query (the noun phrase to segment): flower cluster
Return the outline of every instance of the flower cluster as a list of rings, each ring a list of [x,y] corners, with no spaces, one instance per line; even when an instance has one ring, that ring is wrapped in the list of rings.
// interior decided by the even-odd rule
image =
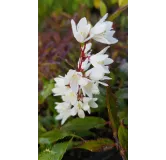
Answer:
[[[96,41],[107,44],[113,44],[117,42],[117,39],[113,38],[114,30],[112,30],[112,25],[113,23],[109,21],[105,21],[109,14],[106,14],[98,21],[93,28],[87,21],[85,17],[81,19],[77,25],[73,20],[71,20],[72,30],[75,37],[77,41],[81,43],[81,52],[80,57],[78,63],[78,68],[75,70],[70,69],[64,77],[60,76],[54,79],[56,83],[55,87],[52,91],[55,96],[61,96],[63,101],[62,103],[57,103],[55,108],[59,114],[56,118],[58,120],[62,120],[61,123],[62,124],[71,116],[77,115],[81,118],[85,118],[85,112],[91,113],[91,108],[97,108],[98,106],[96,102],[98,98],[95,98],[95,95],[100,93],[98,86],[101,85],[107,86],[108,85],[102,81],[112,79],[105,75],[109,73],[109,65],[114,61],[105,54],[109,47],[109,45],[102,50],[96,54],[91,54],[92,50],[91,49],[92,43],[89,42],[90,39],[94,39]]]

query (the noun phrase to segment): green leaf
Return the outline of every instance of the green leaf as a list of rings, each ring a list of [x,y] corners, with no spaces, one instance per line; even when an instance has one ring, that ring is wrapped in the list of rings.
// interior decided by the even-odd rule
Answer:
[[[128,0],[118,0],[118,3],[120,7],[124,6],[128,4]]]
[[[118,132],[118,136],[120,145],[126,150],[127,150],[128,146],[128,132],[127,128],[126,128],[121,124],[119,127]]]
[[[104,16],[107,12],[107,8],[104,2],[102,0],[100,3],[100,12],[101,16]]]
[[[47,149],[43,152],[39,154],[39,160],[60,160],[62,159],[64,154],[66,151],[72,140],[72,138],[69,142],[59,143],[55,144],[52,148],[51,150]]]
[[[128,105],[126,100],[128,100],[128,88],[121,88],[115,93],[117,97],[118,107],[122,109],[122,108],[126,108]]]
[[[115,11],[113,14],[109,16],[108,20],[111,21],[112,21],[119,16],[122,12],[128,8],[128,5],[126,5],[122,7]]]
[[[57,140],[62,139],[67,136],[70,136],[70,133],[65,131],[61,131],[58,129],[54,129],[54,130],[47,132],[43,134],[39,137],[39,143],[42,144],[50,144],[57,141]]]
[[[76,147],[79,148],[80,148],[88,150],[92,152],[98,152],[106,150],[109,148],[109,149],[114,147],[115,146],[114,142],[110,139],[106,138],[102,138],[95,140],[91,140],[87,141],[79,146]]]
[[[128,99],[128,88],[122,88],[120,89],[116,92],[116,94],[117,98],[124,99]]]
[[[110,124],[113,131],[113,135],[116,136],[117,134],[117,130],[119,125],[119,121],[117,111],[117,102],[116,97],[112,92],[112,90],[110,86],[108,86],[107,89],[107,107],[109,119],[111,123],[112,124]]]
[[[55,157],[56,159],[54,160],[60,160],[64,157],[63,156],[70,145],[71,145],[72,139],[68,142],[60,143],[55,144],[52,148],[52,150],[55,154],[56,156]]]
[[[45,152],[40,153],[38,159],[41,160],[56,160],[56,156],[55,153],[47,149],[48,150],[43,151]]]
[[[52,90],[54,87],[54,85],[53,80],[49,80],[51,81],[46,82],[48,81],[45,82],[43,89],[39,94],[39,104],[42,104],[47,97],[52,94]]]
[[[105,120],[101,118],[95,117],[86,117],[82,119],[80,118],[76,118],[70,121],[61,127],[61,130],[68,131],[72,131],[77,133],[78,132],[82,131],[86,131],[92,128],[100,128],[104,127],[105,123]]]

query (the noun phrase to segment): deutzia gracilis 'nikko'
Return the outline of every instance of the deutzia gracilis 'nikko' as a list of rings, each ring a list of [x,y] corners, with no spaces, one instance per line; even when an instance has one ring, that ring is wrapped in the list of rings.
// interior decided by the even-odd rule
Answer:
[[[70,69],[64,77],[60,76],[54,79],[56,83],[55,84],[55,88],[52,89],[54,96],[61,96],[63,101],[62,103],[55,103],[56,105],[55,109],[57,110],[58,115],[56,118],[57,120],[61,120],[61,124],[62,126],[70,116],[74,116],[78,115],[81,119],[85,117],[85,111],[89,114],[91,113],[91,108],[97,108],[98,106],[96,100],[95,95],[100,94],[99,88],[98,87],[99,85],[108,86],[108,84],[102,81],[106,80],[110,80],[111,78],[105,75],[110,73],[109,66],[113,61],[106,53],[106,52],[110,46],[105,47],[104,49],[99,52],[95,54],[91,54],[92,50],[91,49],[92,43],[88,42],[90,39],[94,39],[96,41],[107,44],[113,44],[119,41],[113,37],[114,32],[116,32],[112,30],[112,22],[108,21],[105,21],[109,14],[106,14],[96,23],[94,27],[90,25],[85,17],[80,20],[77,25],[72,19],[71,23],[73,34],[77,41],[81,43],[81,48],[80,46],[81,52],[80,57],[78,61],[78,67],[74,70]]]

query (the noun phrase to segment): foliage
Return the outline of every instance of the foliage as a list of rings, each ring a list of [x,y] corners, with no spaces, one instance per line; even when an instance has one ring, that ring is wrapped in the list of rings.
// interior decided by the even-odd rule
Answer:
[[[39,160],[49,160],[71,159],[75,160],[82,159],[88,159],[91,157],[95,157],[95,155],[104,153],[106,157],[114,159],[114,156],[118,153],[123,159],[127,159],[128,139],[128,79],[127,65],[128,63],[127,44],[127,38],[128,30],[127,23],[128,19],[127,14],[127,0],[67,0],[63,1],[55,0],[39,0],[38,6],[39,10],[39,58],[38,68],[39,70],[39,121]],[[74,68],[77,64],[80,49],[76,44],[76,42],[72,35],[70,21],[72,18],[77,22],[81,17],[85,16],[93,22],[97,21],[107,11],[110,15],[108,19],[114,22],[114,28],[116,32],[115,36],[119,41],[116,45],[112,45],[109,50],[109,54],[112,59],[114,59],[114,63],[111,66],[111,71],[110,76],[112,79],[107,90],[101,87],[101,93],[98,97],[98,102],[99,108],[92,110],[91,116],[87,115],[85,119],[75,118],[71,118],[62,126],[55,120],[56,112],[54,103],[62,100],[58,97],[52,97],[52,88],[54,87],[53,78],[61,74],[62,75],[70,68]],[[102,45],[98,44],[94,46],[93,50],[102,50]],[[111,152],[111,158],[109,157]]]

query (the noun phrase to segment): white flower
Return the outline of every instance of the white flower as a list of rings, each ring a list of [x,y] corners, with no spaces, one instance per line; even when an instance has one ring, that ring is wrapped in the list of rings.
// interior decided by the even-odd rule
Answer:
[[[71,23],[72,29],[74,37],[75,37],[78,42],[82,43],[86,42],[89,38],[87,38],[88,35],[90,31],[91,27],[90,23],[89,25],[88,23],[85,17],[83,18],[78,22],[77,27],[75,22],[72,18]]]
[[[54,94],[54,96],[61,96],[65,94],[65,91],[66,93],[69,89],[69,87],[64,85],[67,85],[65,84],[65,80],[64,77],[60,76],[56,78],[54,78],[54,79],[56,83],[55,86],[56,87],[52,89],[52,91]]]
[[[68,103],[65,102],[61,103],[56,103],[57,105],[55,108],[59,114],[59,115],[56,116],[56,120],[62,120],[61,123],[61,125],[63,125],[67,119],[71,116],[71,105]]]
[[[84,110],[85,112],[86,110],[89,114],[91,113],[90,108],[97,108],[98,106],[95,101],[97,101],[97,98],[95,98],[83,97],[82,101],[78,101],[71,110],[71,115],[74,116],[75,116],[77,113],[80,118],[84,118],[85,116]]]
[[[73,108],[71,110],[71,115],[74,116],[75,116],[77,113],[80,118],[84,118],[85,116],[84,110],[88,110],[88,108],[86,108],[86,107],[81,101],[77,101]]]
[[[91,27],[90,33],[90,37],[93,37],[91,38],[99,42],[107,44],[114,44],[118,42],[118,40],[117,39],[113,37],[113,35],[115,32],[116,31],[112,30],[112,27],[113,23],[109,21],[105,21],[108,16],[108,13],[106,13],[96,24],[92,29]]]
[[[73,92],[77,93],[79,88],[79,82],[82,76],[82,73],[80,72],[75,71],[77,70],[71,70],[71,68],[65,77],[65,81],[66,85],[68,83],[70,86]]]
[[[88,77],[92,80],[94,81],[98,81],[102,79],[103,79],[104,75],[104,73],[102,69],[98,68],[92,68],[85,73],[86,77]]]
[[[88,111],[89,115],[91,111],[90,112],[90,107],[93,108],[97,108],[98,106],[96,102],[94,101],[97,101],[97,98],[93,98],[85,97],[83,98],[84,108]]]
[[[77,99],[77,94],[70,89],[70,90],[67,91],[64,96],[62,96],[63,101],[70,103],[73,105],[76,103]]]
[[[80,86],[82,90],[84,96],[87,95],[91,98],[93,97],[93,94],[99,94],[99,92],[98,85],[92,81],[86,78],[84,78],[84,83],[80,84]]]
[[[103,80],[110,80],[111,78],[104,75],[106,73],[102,72],[104,71],[99,68],[93,68],[89,70],[84,74],[87,76],[94,82],[95,82],[97,87],[98,84],[101,84],[105,86],[107,86],[109,85],[103,82],[100,81]]]
[[[104,54],[110,46],[108,46],[106,47],[98,53],[94,55],[93,54],[90,58],[90,63],[96,68],[100,69],[105,73],[110,73],[110,72],[107,65],[108,65],[114,62],[113,61],[110,57],[109,59],[107,54]]]

